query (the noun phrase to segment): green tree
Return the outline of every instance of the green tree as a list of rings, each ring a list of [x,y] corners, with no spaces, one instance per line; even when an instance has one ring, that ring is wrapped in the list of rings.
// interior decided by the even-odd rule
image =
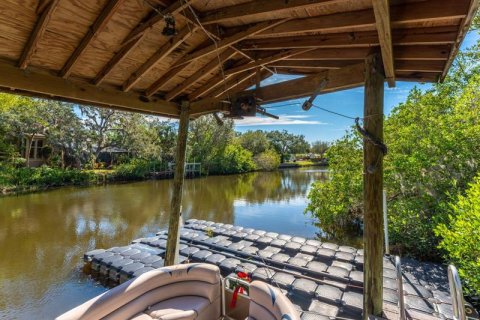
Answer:
[[[88,133],[88,137],[87,144],[93,161],[96,161],[101,152],[109,147],[116,147],[120,145],[122,140],[122,134],[121,130],[123,129],[120,123],[122,116],[120,112],[110,109],[85,106],[79,106],[84,126]]]
[[[320,158],[324,158],[324,156],[329,147],[330,144],[328,142],[319,140],[312,143],[311,146],[310,151],[313,153],[318,154],[322,157]]]
[[[51,150],[50,159],[58,157],[61,167],[65,168],[65,159],[66,157],[78,167],[81,165],[81,161],[84,160],[84,152],[85,148],[86,132],[81,121],[75,113],[73,105],[56,101],[48,101],[43,115],[48,125],[45,131],[47,145]]]
[[[438,259],[441,253],[436,249],[440,240],[433,230],[440,224],[448,224],[449,204],[452,198],[463,192],[479,170],[480,148],[480,77],[477,60],[469,58],[478,55],[478,45],[462,55],[445,81],[424,92],[417,89],[412,90],[406,101],[393,109],[390,115],[385,121],[385,130],[384,139],[390,150],[384,161],[384,182],[388,195],[389,229],[392,248],[396,253],[411,255],[424,259]],[[310,192],[308,210],[317,217],[321,226],[328,232],[334,233],[338,225],[354,222],[362,216],[362,160],[361,145],[357,135],[351,131],[348,135],[334,144],[327,152],[329,160],[330,178],[324,183],[315,183]]]
[[[277,152],[271,149],[269,149],[259,154],[254,157],[254,161],[256,166],[256,169],[261,170],[270,171],[274,170],[278,168],[280,164],[280,157]]]
[[[222,156],[226,147],[233,141],[235,134],[233,128],[233,120],[225,120],[223,125],[219,126],[213,116],[207,115],[199,118],[191,122],[189,130],[188,144],[187,147],[188,161],[202,162],[202,169],[208,174],[213,167],[214,164],[218,164],[218,157]]]
[[[270,143],[267,137],[267,135],[264,131],[260,130],[253,131],[249,130],[239,136],[239,142],[242,146],[244,148],[252,152],[254,156],[258,155],[264,152],[270,148]]]
[[[159,139],[160,147],[162,154],[162,160],[166,162],[170,162],[174,161],[175,157],[176,144],[177,140],[177,129],[174,123],[169,121],[158,121],[156,118],[151,124],[153,128],[156,132]]]
[[[25,151],[25,158],[27,166],[30,164],[30,151],[32,147],[33,138],[38,134],[43,134],[48,126],[48,122],[45,120],[48,107],[47,100],[36,99],[20,96],[2,94],[2,99],[1,103],[4,111],[3,118],[8,127],[9,133],[14,137],[17,142],[21,143],[25,140],[25,144],[23,147]]]
[[[442,249],[446,252],[445,259],[457,266],[460,276],[464,280],[467,293],[473,296],[480,292],[480,190],[480,174],[470,186],[464,195],[459,195],[457,201],[450,205],[450,212],[447,223],[442,223],[437,226],[435,230],[436,235],[442,239],[439,246]]]
[[[245,149],[241,145],[235,144],[228,144],[221,155],[217,157],[215,169],[216,173],[227,174],[238,173],[242,173],[251,171],[255,169],[255,164],[253,160],[253,156],[251,152]]]
[[[302,153],[306,153],[309,148],[309,143],[305,139],[304,135],[296,135],[284,130],[280,131],[276,130],[267,133],[267,136],[274,149],[281,155],[281,161],[283,164],[285,156],[289,154]]]
[[[128,151],[131,157],[144,159],[147,160],[155,160],[160,161],[162,157],[161,141],[157,131],[156,124],[146,116],[136,113],[124,113],[119,116],[119,129],[116,131],[120,140],[118,146]]]

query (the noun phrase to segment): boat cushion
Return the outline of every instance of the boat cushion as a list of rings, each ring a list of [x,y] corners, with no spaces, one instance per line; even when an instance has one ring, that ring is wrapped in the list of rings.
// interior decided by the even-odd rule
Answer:
[[[153,320],[153,318],[145,313],[142,312],[137,314],[131,318],[129,319],[132,320]]]
[[[277,320],[283,319],[300,320],[298,312],[293,305],[288,299],[280,290],[260,281],[253,281],[250,286],[249,294],[250,298],[249,316],[258,319],[266,320],[270,319]]]
[[[197,315],[202,313],[203,310],[207,308],[210,303],[208,299],[202,297],[196,296],[183,296],[162,301],[152,306],[148,310],[144,311],[154,319],[177,319],[176,315],[180,316],[178,319],[195,319]]]

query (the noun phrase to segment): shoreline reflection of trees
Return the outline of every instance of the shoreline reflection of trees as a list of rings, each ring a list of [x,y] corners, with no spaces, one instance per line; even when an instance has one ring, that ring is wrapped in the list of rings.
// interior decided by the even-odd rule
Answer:
[[[0,271],[3,282],[0,297],[0,309],[14,309],[28,304],[37,305],[44,296],[66,281],[79,266],[84,252],[96,248],[105,248],[127,244],[133,239],[150,234],[167,227],[171,195],[171,180],[159,180],[127,184],[85,188],[67,188],[15,197],[2,198],[2,212],[0,218]],[[288,204],[290,200],[305,196],[310,185],[314,180],[325,179],[326,172],[303,172],[299,170],[283,170],[275,172],[258,172],[240,175],[218,176],[186,180],[184,187],[183,211],[185,219],[192,217],[230,223],[234,223],[235,201],[242,200],[249,204],[260,205],[268,202]]]

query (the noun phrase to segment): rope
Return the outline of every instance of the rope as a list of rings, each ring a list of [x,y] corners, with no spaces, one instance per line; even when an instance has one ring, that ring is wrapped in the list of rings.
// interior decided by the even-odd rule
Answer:
[[[226,78],[225,72],[223,66],[223,64],[220,58],[219,50],[217,40],[213,37],[212,37],[211,33],[207,31],[201,22],[196,13],[191,6],[189,2],[185,2],[181,0],[182,3],[185,3],[191,12],[197,23],[207,36],[213,43],[215,47],[215,50],[217,57],[221,73],[223,80],[224,90],[227,91]],[[217,31],[219,27],[217,24]],[[229,100],[230,100],[228,93],[227,93]]]
[[[384,156],[388,154],[388,149],[386,145],[381,140],[376,137],[372,135],[359,125],[359,117],[355,118],[355,125],[357,130],[366,140],[370,142],[375,146],[380,149]]]

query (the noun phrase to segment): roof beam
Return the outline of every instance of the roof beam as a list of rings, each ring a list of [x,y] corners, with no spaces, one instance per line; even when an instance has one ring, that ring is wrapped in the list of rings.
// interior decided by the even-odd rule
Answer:
[[[339,69],[352,64],[357,64],[361,61],[349,60],[326,61],[324,60],[301,60],[287,59],[289,60],[278,61],[269,65],[273,68],[300,68],[298,69],[305,68],[310,69],[315,68],[319,71],[322,69]]]
[[[145,91],[145,95],[148,97],[152,96],[157,92],[166,84],[177,75],[182,72],[182,71],[188,67],[188,65],[183,65],[179,67],[172,68],[166,73],[149,86],[149,88]]]
[[[162,60],[166,57],[186,40],[190,36],[196,31],[196,27],[190,28],[189,26],[185,26],[180,32],[168,41],[160,48],[139,68],[125,81],[122,87],[125,92],[129,91],[132,87],[138,83],[144,75],[154,68],[157,63]]]
[[[333,61],[350,60],[364,60],[370,52],[370,48],[364,47],[366,48],[334,48],[316,49],[301,54],[295,55],[293,59],[298,60],[329,60]],[[447,60],[451,47],[450,45],[426,45],[422,46],[394,46],[395,54],[395,60]],[[274,51],[259,51],[263,56],[268,57],[277,53]]]
[[[38,7],[41,11],[40,16],[37,21],[24,48],[20,59],[18,63],[19,68],[26,69],[30,63],[33,56],[37,48],[38,42],[42,39],[43,35],[46,30],[49,20],[56,8],[59,0],[54,0],[42,3],[42,5]]]
[[[364,72],[365,68],[364,62],[337,70],[331,70],[325,71],[298,79],[287,81],[263,87],[258,90],[247,90],[238,94],[253,94],[262,101],[262,105],[274,102],[282,101],[309,96],[316,91],[322,82],[327,79],[327,84],[319,94],[323,94],[336,91],[348,89],[364,85],[365,76]],[[203,114],[218,111],[228,111],[228,105],[223,103],[221,99],[225,98],[221,96],[217,98],[208,98],[193,102],[190,105],[192,114]]]
[[[226,50],[214,58],[208,63],[172,90],[164,97],[168,101],[172,100],[183,92],[189,89],[192,85],[210,75],[210,73],[220,67],[219,65],[224,63],[224,61],[232,58],[236,53],[236,51],[228,47]]]
[[[350,61],[346,60],[329,61],[319,60],[300,60],[288,59],[290,60],[279,61],[271,64],[271,68],[289,68],[300,69],[304,68],[309,70],[316,69],[338,69],[346,67],[346,66],[355,64],[360,62],[354,60]],[[432,60],[428,61],[416,60],[395,60],[396,71],[408,71],[431,72],[441,72],[444,66],[445,60]]]
[[[216,97],[224,96],[226,95],[234,90],[239,86],[246,83],[249,80],[254,80],[256,75],[255,71],[246,71],[244,72],[236,75],[232,77],[225,82],[215,90],[207,96]],[[251,84],[247,83],[246,86],[247,87]],[[255,82],[252,82],[251,85],[255,84]]]
[[[179,109],[176,104],[158,99],[153,99],[149,101],[142,100],[138,93],[127,93],[119,92],[117,89],[105,87],[100,88],[91,84],[83,82],[63,79],[46,72],[33,69],[26,72],[6,62],[0,62],[0,90],[12,93],[15,92],[22,94],[35,96],[84,104],[152,114],[177,117],[179,114]]]
[[[462,43],[478,10],[480,5],[480,0],[471,0],[469,8],[467,14],[464,19],[462,19],[461,25],[458,31],[456,38],[455,44],[450,53],[450,55],[442,74],[439,81],[443,81],[447,75],[448,71],[450,68],[457,54],[460,49]]]
[[[139,23],[129,34],[125,39],[119,51],[113,56],[92,81],[96,85],[100,85],[116,66],[122,62],[126,56],[136,48],[142,40],[146,34],[146,31],[151,28],[157,23],[163,20],[163,16],[153,11],[149,18]],[[174,15],[180,12],[186,4],[193,0],[178,0],[162,11],[163,15],[168,13]]]
[[[210,91],[211,92],[221,84],[225,81],[222,74],[219,74],[214,77],[209,79],[208,79],[207,83],[206,83],[193,91],[193,92],[188,95],[189,100],[191,101],[203,96],[207,95]]]
[[[314,32],[328,32],[332,33],[345,32],[350,32],[361,27],[364,32],[367,29],[375,30],[376,21],[374,12],[370,9],[357,11],[337,13],[333,14],[308,18],[294,19],[264,31],[259,35],[271,35],[284,36],[297,33]],[[438,0],[428,0],[422,2],[405,4],[392,6],[390,9],[391,23],[392,28],[398,28],[403,26],[408,23],[429,22],[447,19],[464,18],[466,10],[464,1]]]
[[[225,75],[233,75],[244,71],[249,70],[272,63],[286,59],[304,53],[313,49],[307,48],[309,49],[300,49],[284,51],[263,59],[259,59],[255,61],[235,67],[225,71]]]
[[[249,2],[222,8],[213,11],[207,12],[202,16],[201,20],[202,24],[209,24],[222,22],[233,19],[240,19],[246,17],[251,17],[260,18],[266,15],[284,13],[288,13],[296,9],[305,9],[315,7],[319,7],[347,1],[343,0],[292,0],[288,1],[282,0],[256,0]]]
[[[193,0],[178,0],[173,2],[170,6],[162,10],[160,14],[155,11],[153,11],[151,16],[147,20],[140,23],[133,29],[123,42],[124,45],[131,41],[143,36],[147,30],[153,27],[158,23],[163,20],[164,16],[168,14],[173,15],[180,13],[180,11],[184,10]]]
[[[366,48],[380,45],[377,32],[366,32],[342,33],[334,34],[314,35],[313,36],[269,38],[244,40],[239,44],[241,49],[260,50],[282,50],[290,48],[358,48],[362,47]],[[436,45],[453,44],[455,41],[457,27],[442,27],[403,29],[393,31],[393,40],[396,45]]]
[[[200,49],[188,54],[177,63],[174,65],[177,66],[191,62],[199,59],[216,51],[216,50],[220,50],[233,45],[243,40],[267,29],[289,20],[287,19],[280,19],[282,20],[267,21],[256,24],[250,27],[243,31],[237,33],[229,37],[222,39],[215,44],[210,45],[204,48]]]
[[[376,24],[380,46],[386,81],[390,87],[395,87],[395,71],[393,55],[392,35],[392,31],[390,19],[390,7],[389,0],[372,0]]]
[[[95,38],[98,34],[102,32],[117,10],[122,4],[126,0],[110,0],[103,9],[101,13],[97,18],[93,24],[88,30],[86,35],[82,39],[80,43],[76,48],[72,54],[64,65],[59,74],[62,78],[68,78],[70,75],[75,65],[79,60],[81,56],[86,49]]]
[[[327,70],[314,75],[308,76],[301,78],[263,87],[258,90],[252,90],[244,92],[246,93],[252,93],[262,100],[263,104],[309,96],[318,89],[323,80],[327,79],[328,83],[321,92],[321,94],[347,89],[357,87],[364,84],[364,73],[365,63],[357,64],[336,70]]]
[[[402,81],[424,82],[428,83],[433,82],[433,83],[438,82],[441,76],[441,73],[435,72],[420,72],[398,71],[397,70],[396,75],[397,80]]]

